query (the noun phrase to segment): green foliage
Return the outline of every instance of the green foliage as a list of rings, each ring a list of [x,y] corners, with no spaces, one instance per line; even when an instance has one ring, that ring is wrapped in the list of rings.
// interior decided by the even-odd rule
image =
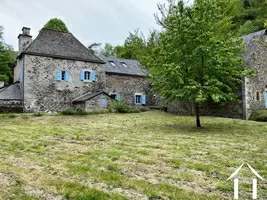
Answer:
[[[13,79],[12,73],[11,66],[15,61],[15,56],[13,52],[11,47],[4,42],[3,37],[3,28],[4,27],[0,26],[0,81],[3,81],[5,84],[6,85],[12,82],[12,77]]]
[[[125,103],[121,101],[116,101],[118,100],[114,101],[113,101],[111,105],[111,107],[115,112],[122,113],[129,113],[130,111],[130,110],[129,106]]]
[[[68,108],[60,112],[59,113],[63,115],[88,115],[88,113],[81,109],[72,108]]]
[[[234,29],[232,29],[237,31],[241,37],[242,33],[243,35],[247,34],[264,29],[265,26],[264,23],[267,17],[267,5],[265,0],[231,0],[233,10],[231,14],[233,18]],[[248,21],[250,21],[249,23],[248,25]]]
[[[69,31],[65,24],[61,19],[53,18],[49,20],[44,26],[44,28],[51,29],[57,31],[65,32],[68,33]]]
[[[239,56],[243,51],[243,44],[241,39],[236,39],[234,33],[230,31],[232,24],[231,17],[224,15],[224,10],[220,9],[224,1],[220,0],[196,0],[193,6],[186,6],[182,0],[174,4],[170,4],[167,10],[161,9],[162,17],[157,20],[164,30],[160,35],[160,39],[159,45],[154,48],[153,54],[150,55],[147,63],[152,75],[151,81],[153,88],[169,101],[178,100],[188,100],[194,102],[196,109],[196,115],[199,116],[198,107],[202,102],[212,101],[217,103],[233,101],[237,99],[236,93],[242,82],[242,77],[250,73],[245,70],[243,58]]]
[[[34,113],[33,116],[38,117],[44,116],[44,113],[38,112],[36,113]]]
[[[267,110],[253,110],[250,116],[249,120],[257,121],[266,122],[267,122]]]

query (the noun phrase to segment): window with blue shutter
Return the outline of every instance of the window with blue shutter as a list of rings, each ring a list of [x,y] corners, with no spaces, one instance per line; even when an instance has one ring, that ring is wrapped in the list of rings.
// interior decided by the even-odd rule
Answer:
[[[70,80],[70,76],[68,72],[66,71],[56,71],[56,80],[59,81],[69,81]]]
[[[90,70],[81,70],[80,75],[80,80],[85,82],[89,82],[96,81],[95,72]]]
[[[134,98],[134,104],[137,105],[141,105],[142,101],[142,95],[135,95]]]
[[[91,73],[91,81],[95,81],[95,72],[93,70]]]
[[[115,98],[117,101],[120,101],[120,95],[117,94]]]
[[[100,103],[101,101],[101,106],[106,106],[107,102],[106,98],[101,98],[101,99]]]
[[[142,105],[146,105],[146,95],[142,95]]]
[[[23,71],[21,71],[20,74],[20,82],[23,82]]]
[[[84,71],[82,69],[80,72],[80,80],[83,81],[84,79]]]
[[[68,82],[69,80],[69,73],[67,72],[65,72],[65,75],[64,80]]]
[[[62,75],[61,71],[57,71],[56,74],[56,79],[57,81],[61,81],[62,79],[61,80]]]

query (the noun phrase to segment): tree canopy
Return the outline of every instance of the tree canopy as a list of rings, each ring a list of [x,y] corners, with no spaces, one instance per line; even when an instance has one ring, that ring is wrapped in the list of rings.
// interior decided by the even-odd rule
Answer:
[[[158,19],[159,24],[162,26],[163,30],[160,34],[158,45],[153,49],[153,53],[148,57],[147,65],[151,72],[153,89],[158,92],[168,100],[189,101],[195,105],[196,121],[198,127],[201,126],[199,115],[199,108],[202,103],[207,102],[213,102],[217,103],[233,101],[237,99],[236,93],[242,82],[242,77],[249,74],[244,67],[244,61],[241,55],[243,51],[243,46],[242,39],[237,39],[233,31],[230,31],[233,25],[231,16],[225,16],[220,4],[224,3],[224,0],[196,0],[192,6],[185,5],[182,0],[175,3],[171,2],[168,7],[160,7],[161,15]]]
[[[51,29],[57,31],[65,32],[68,33],[69,31],[67,27],[64,22],[60,19],[57,18],[53,18],[49,20],[44,26],[44,28]]]
[[[5,84],[6,85],[12,82],[13,74],[12,76],[11,63],[12,65],[15,60],[15,57],[14,52],[13,52],[11,47],[4,42],[3,35],[3,30],[4,30],[2,26],[0,26],[0,81],[3,81]]]

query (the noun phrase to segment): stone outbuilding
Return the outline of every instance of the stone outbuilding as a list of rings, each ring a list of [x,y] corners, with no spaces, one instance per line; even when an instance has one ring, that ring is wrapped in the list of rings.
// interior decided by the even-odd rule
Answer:
[[[23,111],[22,100],[21,92],[19,83],[15,83],[7,87],[0,89],[0,113],[6,113],[10,112],[15,113],[19,113]]]
[[[86,94],[74,100],[73,103],[74,107],[80,109],[87,111],[101,110],[109,108],[109,107],[114,99],[109,95],[105,92],[104,91],[92,94],[91,93],[87,94]]]

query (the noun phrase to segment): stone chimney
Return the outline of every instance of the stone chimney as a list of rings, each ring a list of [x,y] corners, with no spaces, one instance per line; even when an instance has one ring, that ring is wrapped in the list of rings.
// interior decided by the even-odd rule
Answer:
[[[19,34],[18,38],[19,42],[19,54],[25,50],[29,45],[32,41],[32,36],[30,34],[30,28],[26,27],[23,27],[22,30],[22,34]]]

